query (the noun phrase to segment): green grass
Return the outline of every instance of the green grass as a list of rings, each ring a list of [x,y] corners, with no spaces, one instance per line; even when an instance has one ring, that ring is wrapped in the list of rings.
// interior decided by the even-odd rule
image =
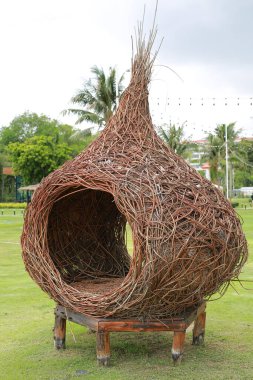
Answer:
[[[170,350],[173,336],[168,333],[111,333],[112,365],[108,368],[99,368],[96,363],[95,342],[95,334],[88,334],[87,329],[68,322],[67,331],[67,349],[61,352],[55,351],[53,347],[52,335],[54,302],[47,297],[25,272],[20,253],[19,239],[22,227],[22,215],[0,215],[0,374],[0,379],[7,380],[32,379],[30,380],[105,379],[125,380],[132,379],[146,379],[150,380],[169,379],[205,380],[222,379],[226,380],[253,379],[253,282],[242,283],[251,290],[242,289],[238,283],[234,283],[234,288],[230,287],[224,298],[208,304],[207,313],[206,342],[204,347],[191,347],[191,332],[187,334],[184,358],[180,366],[174,367],[170,359]],[[248,240],[251,256],[240,277],[245,280],[253,280],[253,210],[238,210],[244,220],[244,229]],[[88,374],[78,374],[78,370],[87,370]],[[131,245],[130,232],[127,237]]]
[[[230,199],[231,203],[238,203],[238,206],[235,208],[241,208],[245,209],[246,206],[246,209],[252,209],[253,207],[252,201],[250,197],[239,198],[235,197]]]

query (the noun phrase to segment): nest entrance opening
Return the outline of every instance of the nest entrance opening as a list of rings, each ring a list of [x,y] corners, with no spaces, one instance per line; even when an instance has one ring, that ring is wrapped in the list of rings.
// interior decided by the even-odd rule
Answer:
[[[61,276],[63,281],[80,291],[95,293],[100,294],[112,290],[120,285],[127,274],[129,270],[131,259],[126,246],[126,218],[118,209],[113,198],[112,194],[103,191],[81,188],[72,188],[55,202],[49,215],[48,228],[47,232],[49,249],[50,256]]]

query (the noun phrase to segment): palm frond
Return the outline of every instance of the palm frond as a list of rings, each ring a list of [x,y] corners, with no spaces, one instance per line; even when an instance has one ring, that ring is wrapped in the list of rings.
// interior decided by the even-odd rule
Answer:
[[[71,102],[83,108],[63,110],[62,114],[65,115],[71,113],[77,115],[78,117],[76,124],[86,121],[96,124],[100,126],[108,121],[116,109],[117,103],[117,96],[120,96],[123,90],[123,75],[121,76],[119,81],[117,82],[116,68],[110,67],[108,76],[107,77],[103,69],[95,65],[91,67],[91,71],[94,77],[84,82],[82,88],[71,98]],[[116,89],[118,89],[118,94],[116,90]]]
[[[80,109],[68,109],[61,112],[65,115],[68,114],[72,114],[78,116],[77,120],[76,120],[75,124],[79,124],[83,122],[83,121],[87,121],[94,124],[98,124],[100,127],[103,123],[103,118],[102,118],[98,115],[97,114],[86,110]]]

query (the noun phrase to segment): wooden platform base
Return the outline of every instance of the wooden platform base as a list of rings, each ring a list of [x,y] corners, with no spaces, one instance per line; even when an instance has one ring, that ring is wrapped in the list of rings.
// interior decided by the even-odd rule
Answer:
[[[56,349],[65,349],[66,324],[66,320],[89,327],[90,330],[96,332],[97,338],[97,360],[99,365],[108,366],[110,361],[110,332],[142,332],[146,331],[150,332],[167,331],[171,331],[174,333],[171,353],[173,361],[176,364],[180,363],[183,355],[186,329],[194,322],[193,335],[193,344],[198,345],[204,343],[205,323],[206,315],[205,311],[206,305],[204,301],[199,307],[186,313],[182,316],[159,321],[157,320],[151,320],[143,321],[130,319],[126,320],[95,318],[78,313],[59,305],[55,309],[54,341]]]

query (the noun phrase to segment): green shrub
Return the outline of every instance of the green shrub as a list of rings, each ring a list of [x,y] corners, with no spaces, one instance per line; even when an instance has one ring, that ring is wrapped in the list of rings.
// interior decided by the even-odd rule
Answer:
[[[27,204],[26,202],[22,203],[0,203],[0,209],[22,209],[26,208]]]
[[[232,202],[231,204],[233,208],[235,208],[239,206],[239,202]]]

